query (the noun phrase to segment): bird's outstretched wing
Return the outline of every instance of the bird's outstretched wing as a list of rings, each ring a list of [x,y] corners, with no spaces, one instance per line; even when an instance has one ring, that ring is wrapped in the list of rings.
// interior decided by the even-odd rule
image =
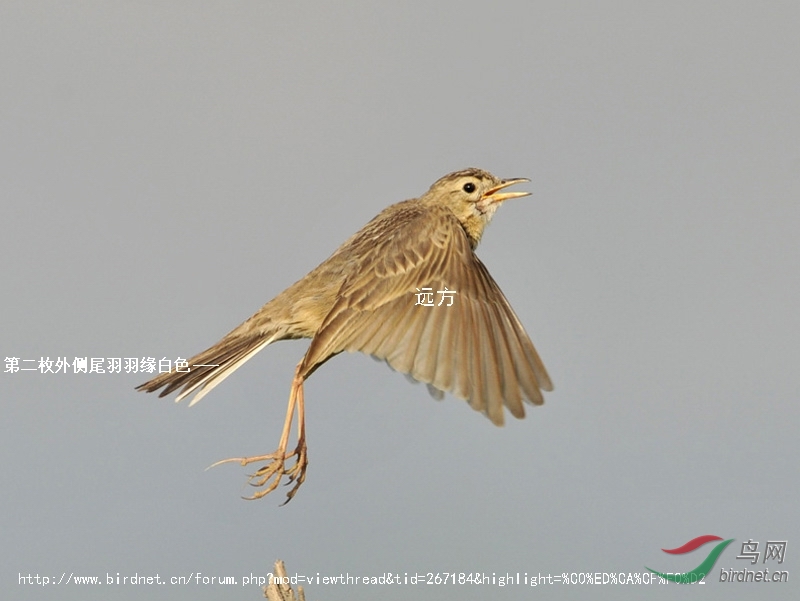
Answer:
[[[308,374],[333,355],[342,351],[359,351],[385,360],[393,369],[468,401],[475,410],[482,411],[497,425],[503,424],[503,404],[517,418],[524,418],[523,399],[537,405],[543,403],[542,390],[552,390],[551,381],[531,341],[504,295],[483,264],[474,253],[466,234],[456,218],[447,209],[411,202],[383,218],[379,217],[343,245],[340,252],[355,251],[360,264],[345,277],[336,301],[310,345],[301,370]],[[417,289],[432,288],[436,307],[417,304]],[[439,305],[445,287],[454,293],[451,307],[446,300]]]

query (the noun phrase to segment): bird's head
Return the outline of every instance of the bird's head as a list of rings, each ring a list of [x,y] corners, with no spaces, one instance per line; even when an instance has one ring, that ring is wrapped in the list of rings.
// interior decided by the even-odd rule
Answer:
[[[448,207],[463,226],[469,237],[473,247],[478,244],[485,228],[502,202],[509,199],[527,196],[531,192],[500,192],[506,188],[517,183],[530,181],[526,178],[500,179],[485,171],[475,168],[470,168],[448,174],[434,183],[421,199],[423,201]]]

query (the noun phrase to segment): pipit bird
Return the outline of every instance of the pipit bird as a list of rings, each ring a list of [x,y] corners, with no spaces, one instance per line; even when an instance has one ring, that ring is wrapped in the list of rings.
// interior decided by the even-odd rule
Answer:
[[[292,486],[285,503],[292,499],[305,479],[307,464],[303,383],[319,366],[341,351],[359,351],[386,361],[393,369],[426,384],[437,399],[446,391],[468,401],[473,409],[484,412],[494,424],[503,425],[503,405],[517,418],[524,417],[523,399],[536,405],[544,403],[540,390],[552,391],[552,383],[528,335],[501,290],[474,252],[486,227],[503,201],[531,194],[527,192],[501,192],[509,186],[530,180],[523,178],[500,180],[484,170],[470,168],[441,177],[422,197],[397,203],[384,210],[310,273],[277,296],[212,347],[189,359],[189,370],[164,373],[137,387],[149,393],[164,388],[160,397],[182,388],[175,402],[195,393],[190,407],[268,344],[283,339],[311,338],[310,346],[295,370],[284,424],[277,451],[263,456],[233,458],[217,462],[267,463],[249,476],[249,484],[259,488],[251,499],[260,498],[274,490],[285,475]],[[451,291],[451,305],[420,303],[420,290]],[[298,441],[295,450],[286,454],[295,409],[298,421]],[[285,464],[295,458],[290,468]]]

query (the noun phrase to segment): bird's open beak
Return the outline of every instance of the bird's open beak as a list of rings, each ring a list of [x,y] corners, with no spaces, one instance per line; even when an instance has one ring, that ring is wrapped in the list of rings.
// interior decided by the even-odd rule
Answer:
[[[516,184],[531,181],[527,178],[515,178],[511,179],[503,180],[501,184],[491,188],[482,195],[481,200],[487,200],[493,203],[499,203],[509,199],[522,197],[532,194],[529,192],[509,192],[497,194],[499,191]]]

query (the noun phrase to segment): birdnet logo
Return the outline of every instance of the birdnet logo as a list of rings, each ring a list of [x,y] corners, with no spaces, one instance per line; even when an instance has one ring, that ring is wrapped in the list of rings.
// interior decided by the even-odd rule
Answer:
[[[687,554],[712,541],[722,541],[715,546],[709,553],[705,559],[695,568],[687,572],[679,573],[668,572],[664,573],[645,567],[651,572],[667,580],[682,584],[692,584],[701,583],[711,570],[722,552],[734,539],[723,540],[722,538],[714,535],[703,535],[693,539],[681,546],[673,549],[661,549],[666,553],[677,555]]]

